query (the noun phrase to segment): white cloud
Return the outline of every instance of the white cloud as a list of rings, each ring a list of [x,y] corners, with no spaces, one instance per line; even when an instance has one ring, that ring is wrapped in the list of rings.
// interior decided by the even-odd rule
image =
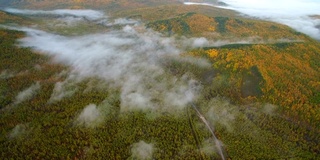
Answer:
[[[49,24],[49,26],[56,27],[68,27],[75,26],[84,20],[82,17],[76,17],[66,16],[68,17],[63,17],[59,18],[55,21],[51,21],[53,22]]]
[[[191,101],[194,97],[196,90],[188,89],[189,81],[182,78],[168,75],[164,70],[159,60],[170,57],[178,57],[182,51],[176,46],[181,46],[180,42],[174,38],[162,37],[161,34],[146,29],[142,26],[127,26],[122,29],[99,34],[91,34],[83,36],[77,36],[69,37],[51,34],[43,31],[26,28],[19,29],[26,32],[28,36],[19,41],[22,47],[31,47],[35,50],[43,52],[54,57],[54,62],[62,63],[72,67],[72,74],[82,78],[97,77],[113,84],[121,89],[121,105],[123,111],[134,109],[142,109],[146,108],[151,109],[161,110],[167,106],[177,106],[181,107]],[[58,83],[54,89],[54,93],[50,101],[55,99],[59,100],[67,94],[62,89],[62,84]],[[167,103],[161,103],[153,99],[165,98],[169,94],[171,99],[177,97],[179,101],[173,101],[163,100]]]
[[[198,83],[198,82],[192,79],[191,79],[187,81],[189,83],[185,84],[178,84],[179,87],[173,87],[167,91],[166,96],[166,102],[169,106],[171,104],[178,107],[178,108],[182,108],[186,105],[194,100],[196,96],[194,93],[198,93],[198,92],[201,88],[201,87]],[[184,79],[188,79],[188,77],[189,76],[185,75],[181,78]]]
[[[70,97],[77,91],[76,84],[76,79],[71,78],[69,77],[68,79],[62,82],[57,82],[55,85],[50,98],[48,102],[49,103],[53,103],[62,100],[63,98]]]
[[[109,21],[105,22],[102,21],[101,23],[107,26],[120,25],[132,25],[140,23],[136,20],[132,19],[121,18],[117,18],[119,19],[115,19],[113,22],[107,22]]]
[[[23,134],[27,132],[27,130],[26,132],[28,126],[24,124],[19,124],[15,126],[9,134],[8,137],[10,138],[14,138]]]
[[[208,46],[209,42],[206,38],[202,37],[200,38],[196,38],[193,43],[192,46],[195,47],[203,47]]]
[[[151,160],[152,158],[152,157],[154,150],[154,146],[153,144],[149,144],[143,141],[139,141],[141,142],[135,143],[133,144],[131,150],[132,155],[131,157],[132,159],[147,160]]]
[[[246,15],[276,22],[284,24],[289,26],[296,30],[306,34],[316,39],[320,40],[320,30],[316,26],[320,24],[320,19],[311,18],[310,16],[315,15],[320,15],[320,1],[316,0],[220,0],[225,3],[229,6],[221,6],[219,7],[234,10]],[[189,5],[203,5],[214,6],[213,4],[203,3],[186,3]]]
[[[39,82],[36,82],[38,83],[32,85],[28,88],[20,92],[15,98],[15,103],[13,104],[18,104],[30,99],[35,95],[38,90],[40,90],[40,86],[41,87]]]
[[[192,2],[184,2],[185,5],[199,5],[210,6],[214,7],[215,5],[210,3],[206,3]]]
[[[13,77],[14,77],[14,73],[13,73],[8,70],[3,70],[0,74],[0,79],[7,79]]]
[[[233,127],[234,121],[239,114],[237,107],[229,103],[228,101],[218,97],[211,99],[210,102],[208,104],[208,110],[206,113],[206,117],[208,117],[208,119],[213,125],[220,124],[224,126],[228,131],[232,131],[233,129]]]
[[[3,27],[19,30],[26,32],[27,36],[19,40],[20,47],[30,47],[34,50],[47,54],[52,57],[54,62],[70,66],[71,70],[66,81],[57,83],[50,98],[49,103],[58,101],[65,97],[71,96],[76,90],[76,83],[70,82],[88,78],[95,77],[103,80],[121,91],[120,95],[121,99],[121,111],[146,109],[154,111],[163,111],[174,110],[182,108],[195,99],[198,92],[201,86],[194,87],[195,81],[186,73],[184,77],[172,75],[166,72],[162,62],[172,59],[181,59],[180,54],[187,48],[204,46],[208,44],[208,40],[204,38],[166,37],[149,29],[133,20],[121,19],[117,19],[111,24],[131,24],[116,28],[97,34],[86,34],[82,36],[63,36],[25,27]],[[15,10],[11,11],[23,14],[59,14],[64,15],[71,14],[80,17],[92,16],[94,12],[52,11]],[[178,63],[193,63],[203,67],[211,67],[205,60],[190,60],[193,58],[182,58]]]
[[[77,125],[88,127],[93,127],[100,123],[102,119],[101,114],[96,105],[95,104],[91,104],[85,107],[77,118],[75,122],[76,126]]]
[[[308,16],[315,15],[320,15],[320,1],[314,0],[262,0],[258,1],[248,0],[226,0],[224,1],[230,5],[229,9],[233,9],[245,14],[256,17],[273,21],[281,23],[289,26],[299,31],[309,35],[314,38],[320,39],[320,30],[316,26],[320,24],[320,19],[314,19]]]
[[[55,15],[63,17],[69,16],[76,17],[81,17],[90,20],[98,20],[105,17],[105,16],[103,13],[103,12],[92,10],[79,10],[61,9],[48,11],[40,10],[33,10],[21,9],[9,8],[5,8],[4,11],[15,14],[32,15]]]
[[[275,113],[275,112],[278,107],[275,105],[267,103],[267,104],[264,105],[262,111],[262,112],[266,114],[271,115],[274,113]]]
[[[201,152],[209,156],[215,155],[217,153],[217,149],[215,145],[215,140],[212,138],[208,139],[207,139],[202,142],[200,150]]]

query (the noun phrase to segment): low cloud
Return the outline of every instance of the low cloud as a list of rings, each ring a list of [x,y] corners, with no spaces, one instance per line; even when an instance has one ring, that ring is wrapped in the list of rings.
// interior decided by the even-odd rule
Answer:
[[[262,109],[262,112],[268,115],[273,115],[278,108],[278,106],[271,104],[268,103],[264,105]]]
[[[44,10],[35,10],[19,9],[11,8],[7,8],[3,10],[5,11],[13,14],[32,15],[51,15],[63,17],[79,17],[84,18],[88,20],[98,20],[105,17],[105,16],[103,13],[103,12],[92,10],[78,10],[62,9],[46,11]]]
[[[208,104],[208,109],[206,112],[206,116],[210,122],[210,123],[214,125],[219,124],[223,126],[229,131],[231,132],[233,129],[234,120],[236,119],[239,114],[239,111],[236,106],[235,106],[231,104],[226,100],[225,100],[222,98],[217,97],[210,100],[210,102]]]
[[[192,2],[184,2],[185,5],[199,5],[210,6],[214,7],[216,6],[212,3],[206,3]]]
[[[130,25],[139,24],[139,21],[132,19],[123,18],[120,18],[113,20],[113,22],[107,21],[101,21],[101,25],[102,24],[106,26],[122,25]]]
[[[133,144],[131,149],[131,153],[132,153],[131,159],[147,160],[151,160],[152,158],[152,157],[154,150],[154,145],[150,143],[149,144],[143,141],[139,141],[141,142],[135,143]]]
[[[316,27],[320,25],[320,19],[315,19],[310,16],[316,15],[320,15],[320,2],[316,0],[261,0],[257,1],[247,0],[219,0],[227,4],[227,6],[219,6],[222,8],[234,10],[239,12],[245,15],[262,19],[276,22],[287,25],[298,31],[306,34],[316,39],[320,40],[320,29]],[[189,2],[185,5],[204,5],[217,7],[218,6],[208,3],[189,3]]]
[[[204,47],[209,45],[209,42],[206,38],[202,37],[200,38],[196,38],[193,43],[192,45],[194,48],[199,47]]]
[[[0,79],[7,79],[13,77],[14,77],[14,73],[13,73],[8,70],[3,70],[0,74]]]
[[[68,17],[63,17],[59,18],[55,21],[53,21],[53,22],[49,24],[49,26],[54,27],[71,27],[75,26],[84,20],[84,19],[80,17],[76,17],[66,16]]]
[[[90,104],[84,108],[80,114],[76,119],[74,123],[77,125],[87,127],[94,127],[99,124],[102,120],[101,114],[99,110],[95,104]]]
[[[201,146],[200,151],[205,154],[209,156],[215,155],[217,152],[217,150],[215,144],[215,140],[212,138],[211,138],[204,140],[201,144]]]
[[[28,126],[24,124],[19,124],[15,126],[11,131],[8,136],[8,138],[15,138],[27,132],[27,128]]]
[[[12,28],[26,32],[28,36],[19,40],[20,46],[25,47],[30,47],[35,50],[52,56],[54,62],[64,64],[71,67],[71,72],[68,74],[73,76],[70,81],[57,83],[49,102],[53,102],[58,101],[65,97],[71,96],[75,91],[71,85],[70,89],[65,89],[71,81],[93,77],[105,80],[113,87],[121,89],[121,111],[148,109],[155,111],[166,111],[182,108],[195,99],[199,88],[193,87],[196,82],[187,72],[184,77],[174,76],[165,72],[161,61],[179,57],[185,48],[185,43],[194,44],[197,46],[205,45],[208,41],[204,38],[193,39],[170,37],[166,37],[158,33],[146,28],[140,24],[135,24],[131,25],[125,25],[121,28],[98,34],[89,34],[82,36],[63,36],[54,34],[39,30],[28,28]],[[191,61],[190,58],[185,62],[190,63],[196,62],[195,64],[203,62],[202,66],[209,66],[207,62],[198,60]],[[118,20],[113,23],[130,23],[124,21]]]
[[[76,84],[77,80],[77,79],[70,78],[70,75],[69,78],[66,80],[62,82],[57,82],[55,85],[50,98],[48,102],[48,103],[52,103],[57,102],[63,99],[63,98],[67,98],[72,96],[77,90]]]
[[[29,100],[36,94],[38,90],[40,90],[41,87],[39,82],[36,82],[38,83],[32,85],[28,88],[22,91],[15,97],[15,101],[14,104],[16,104],[16,105],[21,103],[27,100]]]
[[[183,79],[189,79],[187,82],[187,84],[183,85],[184,84],[177,85],[180,87],[173,87],[167,91],[166,98],[165,98],[168,105],[172,104],[179,107],[183,108],[186,104],[192,102],[195,98],[195,94],[193,93],[199,93],[199,91],[201,88],[201,87],[198,83],[198,82],[192,79],[190,79],[189,78],[188,75],[185,75],[181,78]],[[185,81],[187,80],[183,80]]]

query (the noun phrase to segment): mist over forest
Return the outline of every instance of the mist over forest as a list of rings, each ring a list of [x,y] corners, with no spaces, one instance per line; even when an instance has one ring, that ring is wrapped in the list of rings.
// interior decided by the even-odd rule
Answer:
[[[320,3],[314,0],[274,0],[254,2],[247,0],[201,0],[187,1],[175,0],[157,1],[153,0],[133,1],[92,1],[74,0],[66,1],[0,0],[0,93],[1,159],[192,159],[317,159],[320,154],[320,114],[319,110],[320,98],[320,45],[319,41],[320,33]]]

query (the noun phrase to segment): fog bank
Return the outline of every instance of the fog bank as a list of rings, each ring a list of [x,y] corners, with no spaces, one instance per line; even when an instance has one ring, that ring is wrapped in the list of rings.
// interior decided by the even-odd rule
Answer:
[[[154,150],[154,145],[150,143],[150,144],[147,143],[143,141],[139,141],[141,142],[135,143],[133,144],[131,150],[132,155],[131,157],[132,159],[147,160],[151,160],[152,158],[152,157]]]
[[[48,55],[52,57],[54,62],[70,66],[70,72],[66,81],[57,83],[48,102],[51,103],[57,102],[63,98],[72,96],[76,90],[75,83],[71,82],[93,77],[102,79],[108,83],[110,87],[121,89],[121,111],[144,110],[161,111],[178,110],[185,107],[188,103],[194,100],[201,87],[197,81],[193,79],[191,73],[186,73],[182,76],[175,76],[166,72],[162,62],[171,59],[179,59],[180,55],[186,48],[195,47],[202,47],[210,44],[205,38],[189,38],[166,37],[155,31],[148,29],[143,25],[134,20],[126,19],[118,19],[111,21],[104,19],[98,21],[107,27],[111,25],[119,25],[121,26],[96,34],[92,34],[88,33],[82,36],[64,36],[26,27],[9,27],[9,28],[26,32],[27,36],[19,40],[20,47],[30,47],[34,50]],[[71,15],[96,19],[99,17],[107,17],[95,11],[74,11],[64,10],[44,11],[22,10],[11,10],[9,12],[23,14],[48,14]],[[201,63],[200,66],[205,67],[211,67],[205,60],[194,60],[186,59],[188,63]],[[184,63],[183,59],[178,63]]]
[[[18,94],[15,98],[15,100],[14,104],[18,104],[23,102],[27,100],[29,100],[36,94],[38,90],[40,90],[41,87],[39,82],[36,83],[32,85],[28,88],[24,90],[19,93]]]
[[[44,10],[33,10],[21,9],[9,8],[5,8],[4,11],[7,12],[14,14],[31,15],[53,15],[63,17],[70,16],[75,17],[79,17],[84,18],[90,20],[98,20],[105,17],[105,16],[103,13],[103,12],[92,10],[78,10],[62,9],[46,11]]]
[[[257,1],[249,0],[219,0],[225,3],[228,5],[226,6],[216,6],[212,4],[208,3],[194,3],[186,2],[185,5],[202,5],[213,6],[237,11],[247,16],[253,17],[265,20],[276,22],[287,25],[292,28],[298,31],[306,34],[316,39],[320,40],[320,29],[316,26],[320,26],[320,19],[309,17],[315,15],[320,15],[320,1],[314,0],[261,0]]]

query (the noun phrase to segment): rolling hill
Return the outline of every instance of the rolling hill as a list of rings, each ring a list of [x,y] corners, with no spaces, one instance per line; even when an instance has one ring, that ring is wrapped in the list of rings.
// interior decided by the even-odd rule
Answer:
[[[170,159],[317,159],[320,154],[320,78],[320,43],[306,35],[281,24],[243,17],[229,10],[205,6],[186,6],[175,0],[161,1],[94,1],[95,6],[91,1],[27,1],[10,1],[11,6],[42,9],[67,8],[98,9],[107,15],[97,20],[90,20],[82,17],[58,15],[29,15],[10,13],[1,10],[0,49],[0,93],[0,142],[1,159]],[[213,134],[208,130],[203,119],[214,129]],[[0,1],[2,5],[8,5],[9,1]],[[200,114],[194,109],[199,109]]]

